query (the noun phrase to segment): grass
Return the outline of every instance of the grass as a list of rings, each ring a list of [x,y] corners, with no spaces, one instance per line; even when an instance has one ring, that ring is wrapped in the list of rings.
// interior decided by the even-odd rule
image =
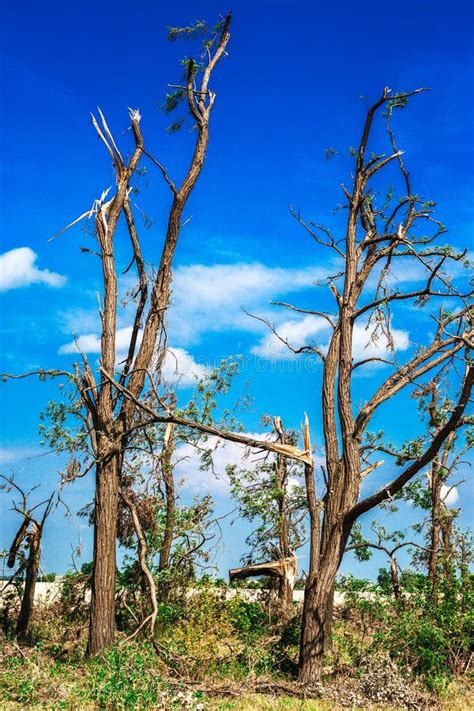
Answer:
[[[220,697],[208,696],[205,692],[187,689],[185,685],[169,681],[150,646],[145,643],[116,647],[101,657],[90,660],[79,657],[56,660],[43,650],[36,648],[24,648],[4,643],[0,663],[0,696],[2,709],[24,709],[28,708],[92,710],[99,709],[127,709],[170,711],[338,711],[344,707],[332,701],[291,698],[283,694],[279,696],[248,693],[244,683],[229,682],[229,691],[233,696],[223,696],[224,691],[219,688]],[[426,698],[426,708],[443,711],[467,711],[474,708],[474,695],[467,686],[453,683],[442,699],[435,703]],[[368,705],[358,707],[363,711],[370,708],[380,711],[395,711],[395,705]]]
[[[31,646],[21,647],[13,641],[0,640],[0,709],[126,709],[170,711],[280,711],[337,711],[345,707],[395,711],[395,703],[416,701],[419,708],[446,711],[466,711],[474,708],[474,693],[469,689],[464,658],[461,670],[447,670],[438,687],[428,686],[424,677],[411,674],[406,658],[394,648],[405,667],[398,666],[384,648],[388,621],[383,607],[383,616],[355,608],[335,623],[333,651],[327,659],[321,700],[293,698],[299,635],[299,614],[284,620],[270,618],[267,611],[257,604],[234,598],[230,601],[211,591],[203,590],[202,594],[181,605],[179,601],[161,606],[157,640],[159,656],[149,642],[139,639],[120,645],[128,632],[122,629],[117,634],[117,645],[99,657],[85,658],[86,616],[68,617],[60,607],[38,611]],[[409,639],[410,628],[398,625],[396,643]],[[386,632],[381,643],[374,650],[374,639],[381,629]],[[435,659],[435,673],[439,672],[444,647]],[[439,652],[438,646],[422,648]]]

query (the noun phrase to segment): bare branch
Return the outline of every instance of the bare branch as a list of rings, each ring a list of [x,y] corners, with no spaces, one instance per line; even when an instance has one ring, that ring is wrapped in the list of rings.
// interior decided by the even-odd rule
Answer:
[[[267,319],[248,312],[243,307],[242,309],[246,315],[265,324],[280,342],[284,344],[289,350],[295,354],[308,353],[314,353],[319,356],[322,361],[324,362],[325,357],[322,351],[315,345],[306,345],[296,348],[291,345],[288,340],[281,336],[273,325]]]
[[[126,397],[132,401],[137,408],[149,415],[150,419],[145,422],[133,426],[133,429],[146,427],[155,422],[164,423],[172,423],[187,428],[196,430],[205,434],[242,444],[248,447],[272,452],[303,461],[304,462],[309,462],[311,458],[311,454],[306,451],[302,451],[291,445],[285,445],[273,442],[259,440],[237,433],[230,432],[226,430],[220,429],[178,416],[173,413],[163,415],[156,412],[150,407],[136,398],[131,391],[114,381],[111,375],[101,367],[100,370],[110,383]]]
[[[173,194],[176,195],[177,191],[174,183],[169,177],[165,167],[145,149],[143,149],[143,153],[158,167],[162,174],[165,181],[170,188]]]
[[[284,307],[300,313],[303,313],[311,315],[316,315],[327,320],[333,329],[335,328],[334,322],[330,316],[327,313],[319,311],[301,308],[295,306],[287,302],[274,301],[269,302],[273,305]]]
[[[426,465],[435,458],[449,434],[455,430],[463,416],[465,408],[469,402],[474,381],[474,366],[467,365],[461,393],[457,403],[445,425],[439,429],[433,438],[430,445],[421,456],[408,467],[397,478],[377,492],[356,504],[345,516],[345,524],[350,525],[361,515],[386,500],[391,498]]]

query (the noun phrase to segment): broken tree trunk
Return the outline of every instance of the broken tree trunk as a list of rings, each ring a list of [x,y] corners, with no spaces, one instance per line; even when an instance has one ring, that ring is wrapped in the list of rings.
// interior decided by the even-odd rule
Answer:
[[[296,575],[297,567],[296,556],[275,561],[271,561],[264,563],[246,566],[229,570],[229,576],[230,582],[250,577],[267,576],[278,578],[292,596]]]

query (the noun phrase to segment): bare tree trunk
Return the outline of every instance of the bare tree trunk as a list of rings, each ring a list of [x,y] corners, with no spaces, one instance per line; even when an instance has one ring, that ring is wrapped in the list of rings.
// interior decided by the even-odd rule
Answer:
[[[115,618],[116,545],[116,538],[119,486],[119,463],[118,456],[114,456],[98,464],[96,470],[96,485],[94,531],[94,565],[92,577],[92,589],[90,615],[89,638],[87,650],[87,655],[94,655],[98,653],[104,648],[112,645],[114,640]]]
[[[430,543],[430,550],[428,566],[428,579],[431,585],[432,596],[434,601],[436,599],[437,591],[439,558],[441,527],[441,492],[442,480],[439,474],[438,468],[433,462],[431,476],[431,520]]]
[[[34,600],[35,588],[38,575],[40,559],[40,536],[38,530],[29,534],[29,554],[26,567],[25,580],[25,584],[20,611],[16,628],[16,636],[19,642],[27,642],[30,636],[32,619],[34,606]]]
[[[173,472],[173,468],[171,460],[174,449],[173,426],[171,424],[167,426],[163,448],[162,457],[162,473],[165,486],[166,508],[165,528],[159,556],[159,571],[161,572],[168,569],[170,565],[170,557],[172,545],[174,537],[176,502],[176,495]],[[169,582],[162,582],[159,589],[159,599],[164,602],[169,594]]]
[[[277,502],[278,508],[278,526],[280,557],[286,560],[290,559],[292,555],[290,548],[289,533],[289,523],[287,509],[288,459],[282,455],[277,455],[275,465],[275,486],[279,493]],[[293,595],[294,575],[291,575],[290,567],[287,564],[284,568],[283,574],[278,581],[278,598],[283,607],[287,608],[292,605]],[[279,436],[279,440],[283,446],[286,442],[285,434],[280,418],[275,419],[275,427]]]
[[[322,674],[324,655],[330,645],[332,626],[335,582],[340,560],[338,546],[334,545],[319,566],[318,574],[308,579],[305,594],[302,622],[302,629],[300,642],[299,673],[298,681],[303,684],[311,684],[320,679]]]
[[[446,582],[451,585],[454,581],[454,556],[452,534],[453,515],[445,508],[444,514],[441,526],[441,532],[443,544],[443,553],[442,557],[443,565],[443,572]]]
[[[394,556],[391,556],[390,561],[390,571],[391,579],[395,600],[399,603],[401,603],[403,599],[402,595],[402,591],[399,579],[398,572],[397,562]]]
[[[341,560],[341,553],[350,532],[343,532],[341,527],[333,527],[331,540],[328,535],[328,518],[325,514],[322,532],[320,521],[320,509],[317,498],[313,464],[306,464],[305,469],[305,480],[308,506],[310,517],[310,564],[305,591],[300,642],[299,665],[299,683],[309,684],[321,678],[324,655],[330,645],[332,626],[336,574]],[[323,545],[327,555],[322,556]]]

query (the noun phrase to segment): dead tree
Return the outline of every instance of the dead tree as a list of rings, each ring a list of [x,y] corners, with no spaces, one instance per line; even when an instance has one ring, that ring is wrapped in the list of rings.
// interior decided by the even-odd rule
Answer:
[[[422,89],[396,95],[386,88],[379,100],[368,109],[359,145],[353,152],[355,161],[352,188],[342,186],[345,198],[345,235],[338,240],[324,226],[303,220],[299,212],[292,213],[316,243],[332,250],[341,268],[326,281],[334,300],[334,310],[300,309],[291,303],[279,305],[322,318],[330,325],[329,345],[322,348],[313,343],[296,348],[280,337],[295,352],[311,353],[322,361],[322,413],[326,463],[325,468],[326,489],[320,500],[316,498],[314,476],[309,465],[306,477],[309,509],[311,518],[310,565],[305,592],[299,666],[299,681],[308,685],[321,677],[324,653],[330,641],[336,575],[353,525],[358,517],[392,497],[423,468],[435,458],[445,442],[464,421],[464,413],[471,394],[474,370],[468,356],[473,344],[472,315],[462,295],[451,283],[444,271],[447,265],[462,261],[464,256],[435,242],[446,229],[433,215],[433,205],[412,192],[410,177],[403,161],[403,153],[397,146],[391,125],[392,113]],[[379,451],[388,452],[381,443],[367,435],[368,425],[381,407],[407,388],[442,368],[449,369],[452,364],[458,364],[451,371],[452,389],[459,393],[442,426],[423,440],[418,451],[408,457],[409,464],[390,483],[363,499],[359,499],[362,480],[384,463],[373,458]],[[357,369],[371,362],[386,362],[386,358],[375,356],[355,361],[353,357],[354,328],[365,324],[368,340],[384,339],[388,350],[394,350],[391,309],[398,303],[424,305],[437,298],[453,300],[451,313],[438,312],[434,336],[402,364],[392,361],[393,370],[372,395],[359,405],[353,398],[353,378]],[[391,165],[398,166],[403,191],[397,203],[379,204],[380,176]],[[374,118],[382,108],[385,113],[385,122],[390,150],[389,155],[368,153]],[[420,271],[420,286],[407,289],[390,280],[392,270],[405,264],[415,264]],[[427,235],[419,226],[434,228]],[[267,322],[278,338],[277,329]],[[458,370],[462,373],[455,385]]]
[[[428,563],[428,576],[431,586],[433,600],[436,602],[440,568],[441,563],[445,579],[452,582],[454,571],[453,564],[452,523],[458,512],[451,512],[445,502],[446,492],[443,497],[443,491],[449,478],[456,469],[463,456],[470,447],[470,442],[464,447],[456,447],[457,434],[454,430],[447,438],[437,456],[433,458],[428,475],[428,479],[430,498],[430,515],[429,526],[430,548]],[[452,404],[449,398],[441,398],[440,385],[437,380],[433,380],[420,388],[416,394],[420,397],[428,398],[427,410],[429,414],[429,426],[435,433],[444,425]],[[472,418],[468,421],[472,424]]]
[[[115,173],[114,191],[105,190],[89,211],[84,213],[64,229],[69,228],[83,219],[94,219],[97,249],[83,249],[99,258],[102,272],[101,331],[100,373],[97,379],[84,353],[80,354],[82,362],[76,365],[74,373],[58,370],[35,372],[42,377],[67,377],[78,393],[82,412],[78,406],[74,414],[81,416],[90,440],[90,459],[81,474],[95,468],[94,549],[88,654],[95,655],[114,641],[117,513],[123,460],[134,425],[136,403],[141,397],[152,369],[158,382],[166,353],[166,336],[165,319],[170,300],[173,260],[183,221],[183,212],[203,168],[209,140],[210,119],[216,96],[210,87],[210,81],[217,64],[226,53],[231,19],[229,14],[221,24],[210,30],[203,43],[203,55],[198,63],[191,59],[187,61],[185,82],[173,94],[171,104],[183,98],[195,128],[195,144],[188,168],[180,184],[173,182],[165,168],[147,149],[141,129],[141,117],[138,110],[130,110],[132,145],[129,159],[124,158],[101,111],[92,121],[98,135],[111,159]],[[171,201],[159,264],[153,277],[147,274],[131,198],[132,182],[141,161],[146,158],[158,168],[171,193]],[[134,398],[123,398],[107,374],[114,373],[117,357],[116,337],[117,327],[119,265],[116,258],[117,229],[121,218],[125,224],[130,242],[132,259],[127,271],[134,267],[137,273],[138,285],[134,294],[135,311],[127,355],[117,376],[118,384],[125,386]],[[175,28],[170,31],[170,40],[180,36],[180,28]],[[183,28],[184,35],[189,36],[194,30],[190,28]]]
[[[24,585],[21,604],[15,632],[18,641],[24,643],[29,641],[34,609],[34,597],[41,559],[41,547],[44,525],[52,509],[54,493],[47,499],[29,508],[28,498],[36,487],[25,493],[13,477],[7,477],[0,475],[5,480],[8,491],[15,489],[20,495],[22,504],[13,503],[13,508],[23,519],[10,547],[7,563],[9,568],[14,568],[22,543],[26,542],[28,553],[23,567],[24,571]],[[44,505],[44,510],[40,519],[33,513]]]
[[[299,491],[289,491],[289,475],[300,474],[301,467],[296,472],[293,464],[285,454],[279,453],[269,460],[268,456],[251,467],[228,467],[227,474],[230,479],[232,496],[237,501],[240,516],[252,522],[258,521],[257,528],[247,537],[246,542],[250,547],[250,553],[243,558],[246,566],[228,571],[231,580],[266,575],[274,578],[280,604],[284,608],[292,605],[297,562],[295,551],[304,544],[302,523],[307,514],[304,498]],[[284,446],[289,444],[294,446],[298,439],[298,433],[285,430],[280,417],[273,417],[273,423],[277,441]],[[262,566],[268,568],[268,572],[261,572]],[[256,561],[267,561],[262,563]]]
[[[196,65],[191,59],[188,64],[185,90],[189,110],[196,125],[196,143],[189,168],[179,187],[170,180],[166,171],[158,165],[173,195],[159,267],[149,296],[148,282],[129,198],[131,177],[146,150],[140,129],[140,114],[132,111],[132,129],[135,140],[135,150],[127,165],[123,161],[104,121],[102,127],[106,134],[98,127],[98,132],[110,152],[115,165],[117,178],[115,196],[97,211],[96,226],[103,270],[104,300],[102,315],[102,335],[101,366],[105,371],[114,372],[116,358],[117,274],[113,242],[119,216],[123,213],[128,228],[134,260],[139,276],[138,301],[129,348],[119,381],[138,399],[143,391],[147,371],[153,366],[159,372],[164,360],[165,315],[170,299],[173,258],[181,229],[183,210],[202,170],[209,139],[209,121],[216,94],[209,89],[209,81],[216,65],[224,54],[229,38],[230,15],[218,36],[214,36],[208,47],[208,62],[202,73],[200,85],[195,85]],[[135,407],[130,399],[123,400],[118,408],[117,394],[105,376],[98,384],[86,362],[82,375],[85,386],[84,395],[91,419],[97,461],[94,542],[94,568],[92,580],[91,614],[88,653],[95,654],[112,643],[114,634],[116,521],[120,474],[129,431],[133,424]],[[138,338],[142,327],[141,344]]]

